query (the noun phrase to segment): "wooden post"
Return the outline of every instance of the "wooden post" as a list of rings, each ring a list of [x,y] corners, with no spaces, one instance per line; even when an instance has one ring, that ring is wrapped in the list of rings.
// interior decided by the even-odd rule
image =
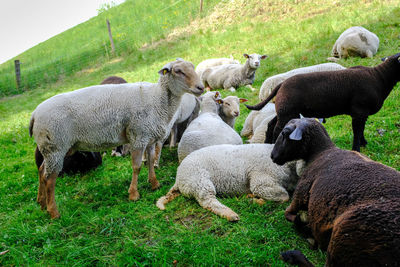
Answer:
[[[21,78],[20,65],[20,61],[18,60],[16,60],[14,61],[15,65],[16,81],[17,88],[18,90],[21,86]]]
[[[112,36],[110,24],[109,20],[107,18],[106,22],[107,20],[107,24],[109,36],[111,45],[112,54],[115,55],[115,48]]]
[[[203,0],[200,0],[200,13],[202,13],[203,7]]]

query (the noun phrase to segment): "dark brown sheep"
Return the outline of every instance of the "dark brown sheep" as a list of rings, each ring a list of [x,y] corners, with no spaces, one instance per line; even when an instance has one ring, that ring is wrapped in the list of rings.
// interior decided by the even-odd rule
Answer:
[[[106,78],[100,83],[103,84],[119,84],[126,83],[128,82],[124,79],[120,77],[116,76],[110,76]]]
[[[400,53],[389,57],[382,63],[375,67],[356,66],[343,70],[302,74],[296,75],[286,80],[275,88],[267,98],[262,102],[254,106],[246,106],[252,110],[259,110],[267,104],[272,98],[276,96],[275,102],[277,115],[269,124],[266,136],[266,143],[274,143],[279,134],[285,125],[290,119],[298,118],[300,113],[306,117],[311,117],[326,118],[342,114],[346,114],[352,116],[352,124],[354,136],[352,149],[356,151],[360,151],[360,146],[365,146],[367,142],[364,137],[364,130],[366,121],[369,115],[377,113],[382,106],[384,101],[398,81],[400,81]]]
[[[289,161],[301,159],[306,160],[306,167],[299,181],[294,193],[292,202],[285,212],[286,219],[297,224],[301,228],[311,232],[313,237],[320,248],[327,251],[326,266],[400,266],[400,173],[394,169],[372,160],[357,152],[339,149],[332,142],[323,126],[313,119],[293,119],[284,127],[277,140],[271,155],[272,161],[280,165]],[[308,266],[296,251],[289,251],[282,254],[282,258],[301,266]],[[308,212],[306,221],[300,219],[299,210]]]

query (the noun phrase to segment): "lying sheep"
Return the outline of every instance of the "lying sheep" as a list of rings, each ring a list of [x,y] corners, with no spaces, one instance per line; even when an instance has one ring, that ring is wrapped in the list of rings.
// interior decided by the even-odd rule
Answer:
[[[372,58],[376,54],[379,47],[379,39],[376,34],[375,34],[360,26],[356,26],[348,29],[343,32],[339,37],[335,43],[332,49],[331,53],[333,57],[346,58],[350,56],[354,56],[367,57]]]
[[[291,204],[286,210],[285,215],[286,219],[311,231],[313,237],[321,249],[327,250],[327,258],[325,266],[399,266],[398,255],[400,251],[400,173],[394,169],[372,160],[357,152],[343,150],[338,148],[334,145],[324,127],[313,119],[293,119],[284,128],[278,138],[271,155],[272,161],[280,165],[296,160],[303,159],[306,165],[295,190]],[[289,251],[283,254],[283,258],[295,263],[304,263],[296,252]],[[300,219],[299,210],[308,212],[306,218]]]
[[[42,208],[46,207],[51,217],[56,218],[60,216],[56,206],[54,195],[55,181],[63,166],[63,161],[66,154],[70,154],[77,150],[88,151],[100,151],[126,143],[130,143],[131,149],[133,174],[129,192],[129,200],[138,200],[137,181],[141,166],[143,152],[147,148],[149,159],[149,173],[148,177],[153,189],[160,187],[154,172],[154,143],[158,140],[162,140],[172,127],[171,123],[178,108],[183,94],[188,93],[199,95],[203,92],[204,87],[194,70],[193,64],[182,60],[177,60],[166,65],[159,71],[160,77],[157,84],[141,83],[93,86],[54,96],[39,104],[32,114],[29,129],[30,135],[33,135],[44,160],[39,170],[39,187],[37,200]]]
[[[346,68],[336,63],[324,63],[321,64],[310,66],[294,69],[287,72],[275,75],[268,78],[264,81],[260,89],[259,94],[259,99],[262,100],[266,99],[269,94],[271,94],[272,90],[278,85],[288,78],[298,74],[302,74],[307,73],[325,71],[330,71],[346,69]]]
[[[227,124],[218,116],[219,103],[221,103],[220,94],[217,90],[216,92],[209,92],[203,95],[200,106],[201,112],[199,116],[194,120],[193,120],[184,133],[178,146],[178,158],[180,163],[188,155],[192,152],[201,148],[208,146],[222,144],[233,144],[235,145],[242,144],[242,140],[238,134]]]
[[[240,103],[243,103],[249,100],[243,98],[239,98],[236,96],[228,96],[221,100],[221,102],[222,102],[219,109],[219,115],[224,122],[234,129],[235,122],[236,118],[240,115]]]
[[[260,111],[251,111],[247,117],[244,124],[241,132],[241,136],[249,138],[249,143],[264,143],[265,139],[265,134],[268,128],[268,124],[276,115],[275,106],[276,105],[272,103],[268,103],[267,105],[263,107]]]
[[[356,66],[343,70],[302,74],[297,75],[289,78],[275,88],[269,96],[263,101],[255,106],[246,106],[252,110],[259,110],[265,106],[272,98],[276,96],[275,102],[277,115],[269,124],[266,138],[266,142],[273,143],[287,122],[293,118],[298,118],[300,113],[306,117],[313,117],[326,118],[337,115],[346,114],[352,116],[352,124],[354,136],[353,145],[353,150],[360,151],[360,146],[365,146],[367,143],[364,136],[364,130],[366,121],[369,115],[377,113],[382,106],[384,101],[387,97],[393,88],[400,79],[400,53],[389,57],[382,63],[375,67]]]
[[[195,70],[200,78],[205,69],[212,67],[213,67],[226,64],[240,64],[240,62],[231,58],[211,58],[213,59],[208,59],[201,62],[196,66]]]
[[[266,55],[253,54],[249,55],[244,53],[244,57],[247,59],[244,65],[238,64],[228,64],[207,68],[202,74],[200,78],[204,84],[207,88],[216,89],[228,89],[233,92],[234,92],[237,87],[249,85],[248,86],[251,90],[255,90],[251,86],[255,79],[255,73],[260,65],[260,60],[267,58]]]
[[[268,144],[249,144],[247,145],[219,145],[206,147],[196,151],[187,156],[178,167],[176,181],[174,185],[167,194],[159,199],[156,204],[159,209],[164,210],[166,204],[182,193],[184,195],[188,197],[194,197],[202,207],[209,210],[214,213],[231,221],[235,221],[239,220],[239,216],[229,208],[219,202],[216,197],[217,194],[233,196],[250,193],[265,200],[282,201],[289,201],[289,196],[287,190],[292,191],[295,187],[303,166],[301,161],[289,163],[281,167],[276,166],[271,160],[270,155],[274,145]]]

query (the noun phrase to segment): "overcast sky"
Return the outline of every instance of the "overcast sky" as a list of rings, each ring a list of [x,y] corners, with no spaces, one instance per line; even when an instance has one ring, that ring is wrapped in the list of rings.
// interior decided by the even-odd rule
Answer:
[[[97,10],[102,4],[113,2],[117,4],[124,2],[124,0],[29,0],[0,0],[0,58],[0,64],[8,60],[41,42],[97,15]]]

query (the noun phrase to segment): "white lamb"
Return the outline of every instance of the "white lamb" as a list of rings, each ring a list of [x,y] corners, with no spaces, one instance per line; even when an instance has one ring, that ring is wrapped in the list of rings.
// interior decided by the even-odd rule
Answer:
[[[268,128],[268,124],[276,115],[275,104],[269,102],[264,108],[259,111],[251,111],[247,117],[244,124],[240,135],[249,138],[249,143],[264,143],[265,139],[266,132]]]
[[[264,81],[260,89],[259,95],[259,99],[262,100],[266,99],[271,92],[274,88],[285,80],[295,75],[300,74],[315,72],[330,71],[341,70],[346,68],[336,63],[324,63],[321,64],[305,67],[294,69],[287,72],[275,75],[268,78]]]
[[[227,124],[234,129],[234,127],[236,119],[240,114],[240,103],[243,103],[249,100],[243,98],[239,98],[236,96],[228,96],[221,100],[222,104],[221,102],[219,110],[219,115],[222,119]]]
[[[180,104],[182,95],[187,92],[192,94],[199,95],[203,92],[204,87],[194,70],[193,64],[182,60],[177,60],[166,65],[159,71],[160,77],[157,84],[141,83],[93,86],[54,96],[41,103],[32,114],[29,129],[30,135],[34,137],[40,152],[44,156],[44,161],[39,170],[39,187],[37,201],[44,210],[45,206],[52,218],[60,217],[56,206],[54,192],[56,179],[62,168],[65,155],[70,154],[77,150],[86,151],[100,151],[130,142],[131,149],[133,174],[129,192],[129,200],[138,200],[137,181],[141,166],[143,152],[147,148],[149,159],[149,173],[148,177],[153,189],[160,187],[154,172],[154,143],[165,138],[172,126],[176,112]]]
[[[255,79],[255,71],[259,68],[260,64],[260,60],[267,58],[266,55],[253,54],[249,55],[244,53],[244,57],[247,59],[244,65],[240,64],[228,64],[212,67],[210,67],[203,71],[202,75],[200,77],[205,86],[210,89],[228,89],[234,93],[235,89],[241,86],[248,86],[252,91],[255,90],[251,85],[252,85]]]
[[[201,111],[200,115],[194,120],[191,123],[183,134],[178,146],[178,158],[180,163],[188,154],[203,147],[221,144],[233,144],[238,145],[243,143],[241,138],[238,133],[222,120],[218,113],[220,99],[220,95],[218,91],[214,92],[209,92],[200,97],[202,98],[200,107]]]
[[[333,57],[346,58],[350,56],[354,56],[367,57],[372,58],[376,54],[379,47],[379,39],[376,34],[375,34],[360,26],[354,26],[344,31],[339,37],[335,43],[332,49],[331,53]]]
[[[235,221],[239,220],[239,216],[229,208],[218,201],[216,197],[217,194],[230,196],[251,193],[255,196],[265,200],[282,201],[288,201],[289,197],[288,191],[293,191],[300,175],[304,167],[304,161],[293,161],[281,166],[274,164],[271,159],[270,155],[274,145],[270,144],[247,144],[245,145],[224,145],[210,146],[196,151],[187,156],[178,167],[176,181],[174,185],[167,194],[159,199],[156,204],[159,209],[164,210],[166,204],[181,194],[188,197],[194,197],[202,207],[211,211],[214,213],[231,221]]]
[[[200,77],[204,70],[210,67],[227,64],[240,64],[240,62],[231,58],[214,58],[210,59],[207,59],[201,62],[196,66],[195,70],[196,72],[199,76]]]

